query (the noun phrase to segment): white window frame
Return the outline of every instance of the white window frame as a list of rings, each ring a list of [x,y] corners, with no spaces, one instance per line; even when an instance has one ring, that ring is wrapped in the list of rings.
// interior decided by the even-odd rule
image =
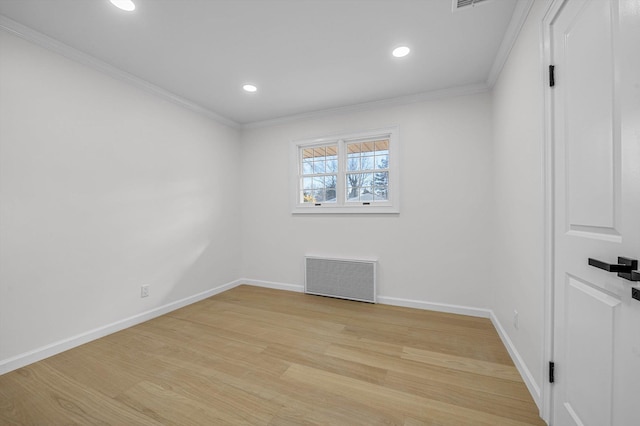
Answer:
[[[384,128],[367,131],[342,134],[294,141],[291,142],[291,188],[292,214],[339,214],[352,213],[399,214],[399,208],[399,130],[397,125]],[[383,138],[389,139],[389,179],[388,192],[389,196],[387,201],[364,202],[347,201],[345,196],[346,186],[346,144],[354,142],[372,141]],[[300,200],[302,177],[302,149],[333,144],[338,144],[338,169],[336,195],[336,202],[314,203],[305,203]]]

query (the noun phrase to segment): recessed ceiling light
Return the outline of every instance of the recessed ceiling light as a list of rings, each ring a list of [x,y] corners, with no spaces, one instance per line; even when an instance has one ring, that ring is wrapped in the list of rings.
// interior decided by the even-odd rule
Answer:
[[[410,48],[406,46],[402,46],[395,48],[392,52],[392,56],[399,58],[406,56],[410,53]]]
[[[257,87],[255,85],[249,84],[245,84],[244,86],[243,84],[243,88],[246,92],[250,92],[252,93],[257,91]]]
[[[115,6],[125,11],[131,11],[135,10],[135,5],[132,0],[110,0],[111,3]]]

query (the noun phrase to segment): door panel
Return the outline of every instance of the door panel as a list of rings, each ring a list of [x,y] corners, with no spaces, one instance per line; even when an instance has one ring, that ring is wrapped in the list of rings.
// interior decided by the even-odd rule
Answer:
[[[612,411],[610,397],[612,389],[614,328],[616,308],[620,305],[620,300],[602,291],[596,286],[588,284],[568,275],[566,282],[565,317],[566,329],[566,358],[573,361],[566,365],[564,381],[566,390],[565,407],[576,424],[584,424],[605,425],[610,424]]]
[[[631,298],[631,287],[639,285],[587,264],[589,257],[616,264],[618,256],[640,259],[640,54],[640,5],[638,0],[557,0],[562,3],[551,22],[549,46],[556,73],[556,84],[550,91],[552,113],[554,216],[554,258],[553,295],[554,303],[553,354],[556,367],[556,381],[553,387],[552,426],[627,426],[638,424],[637,405],[640,401],[640,301]]]
[[[563,69],[570,78],[563,79],[564,90],[567,184],[567,208],[568,226],[570,230],[618,235],[615,229],[615,204],[614,175],[619,170],[614,159],[614,140],[619,137],[618,121],[615,116],[613,95],[614,77],[610,9],[609,1],[584,1],[580,6],[569,12],[576,14],[561,21],[564,62]]]

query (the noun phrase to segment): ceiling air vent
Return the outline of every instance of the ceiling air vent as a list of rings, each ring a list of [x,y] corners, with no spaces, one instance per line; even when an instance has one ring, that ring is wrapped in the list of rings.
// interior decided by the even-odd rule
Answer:
[[[488,2],[490,0],[452,0],[452,9],[454,12],[460,10],[475,6],[476,5],[480,3]]]

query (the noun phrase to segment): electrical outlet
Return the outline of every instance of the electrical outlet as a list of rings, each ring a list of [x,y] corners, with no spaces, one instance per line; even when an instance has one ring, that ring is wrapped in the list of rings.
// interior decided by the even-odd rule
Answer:
[[[149,285],[145,285],[141,286],[141,298],[144,298],[149,296]]]
[[[519,328],[519,315],[517,310],[514,310],[513,317],[513,324],[515,329],[518,330]]]

